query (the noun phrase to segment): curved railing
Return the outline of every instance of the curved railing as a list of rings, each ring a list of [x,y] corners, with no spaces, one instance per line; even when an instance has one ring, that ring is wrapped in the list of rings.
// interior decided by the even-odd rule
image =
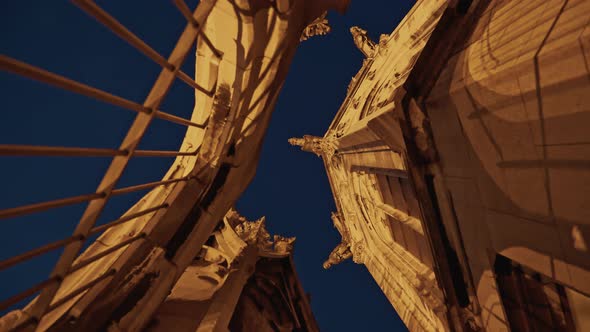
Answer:
[[[173,1],[188,23],[167,60],[91,0],[71,0],[80,8],[162,68],[145,101],[141,104],[5,56],[0,56],[0,69],[135,112],[135,120],[117,149],[23,145],[0,145],[0,156],[41,156],[112,157],[111,162],[95,191],[86,194],[0,210],[0,219],[17,217],[86,202],[86,208],[71,236],[55,241],[0,262],[1,271],[59,249],[63,250],[49,277],[45,280],[0,302],[1,312],[34,295],[39,294],[25,309],[13,312],[0,319],[0,328],[17,329],[24,327],[45,330],[63,322],[65,314],[79,323],[96,325],[93,310],[112,310],[128,296],[144,276],[158,276],[143,290],[143,302],[125,310],[125,330],[140,330],[203,245],[217,224],[253,178],[261,145],[273,107],[304,28],[329,8],[345,8],[348,0],[331,0],[327,2],[282,0],[253,1],[245,0],[201,0],[193,13],[182,0]],[[131,160],[136,157],[176,157],[174,162],[162,180],[125,187],[116,186]],[[138,145],[155,119],[186,126],[187,130],[179,151],[139,150]],[[190,120],[162,111],[161,106],[171,86],[177,79],[195,90],[195,107]],[[120,218],[98,225],[97,220],[111,198],[150,189],[151,190]],[[195,80],[179,69],[195,42],[197,46]],[[80,254],[87,240],[99,234],[100,238]]]
[[[0,70],[41,82],[138,113],[118,149],[24,145],[0,145],[0,157],[14,156],[113,157],[112,161],[104,174],[96,191],[87,194],[47,201],[0,210],[0,219],[12,218],[85,202],[89,203],[72,235],[6,259],[0,262],[0,271],[4,270],[49,252],[64,248],[49,278],[0,302],[0,311],[4,311],[23,300],[38,293],[38,298],[28,307],[29,319],[20,319],[21,326],[34,321],[38,322],[46,314],[102,281],[113,276],[117,271],[112,268],[56,299],[56,294],[66,277],[96,261],[144,237],[146,233],[139,233],[105,250],[81,259],[76,259],[86,240],[91,236],[102,233],[114,227],[170,207],[166,202],[144,207],[110,222],[97,226],[96,220],[111,197],[191,180],[192,176],[166,177],[162,180],[125,187],[115,187],[130,161],[133,157],[165,157],[196,156],[199,151],[198,147],[190,151],[163,151],[138,149],[139,144],[154,118],[188,127],[205,128],[208,122],[198,123],[166,112],[159,108],[174,80],[178,79],[197,91],[209,96],[213,95],[215,87],[203,87],[180,69],[186,55],[198,38],[209,47],[214,57],[221,58],[221,54],[202,31],[204,20],[198,21],[183,0],[174,0],[174,4],[187,20],[189,24],[180,37],[170,57],[166,59],[91,0],[73,0],[72,2],[125,41],[161,67],[160,74],[143,104],[132,101],[6,56],[0,54]],[[212,7],[214,2],[202,2],[206,6]],[[204,13],[211,8],[200,8]]]

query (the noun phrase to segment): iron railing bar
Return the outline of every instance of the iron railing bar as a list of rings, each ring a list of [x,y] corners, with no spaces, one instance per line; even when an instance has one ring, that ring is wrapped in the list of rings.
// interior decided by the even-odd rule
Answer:
[[[13,305],[27,298],[28,297],[33,295],[39,291],[46,288],[50,283],[58,282],[60,278],[56,276],[48,279],[28,289],[10,297],[0,303],[0,312],[5,310],[9,308]]]
[[[11,208],[0,210],[0,219],[16,217],[33,213],[40,212],[51,209],[75,204],[90,201],[104,197],[105,193],[90,193],[92,194],[87,194],[54,200]],[[184,181],[188,181],[191,177],[183,177],[181,178],[164,180],[115,189],[111,190],[111,195],[119,195],[147,189],[161,185]],[[194,155],[196,152],[191,152],[186,155]]]
[[[93,1],[89,0],[71,0],[71,2],[78,6],[84,11],[113,32],[115,34],[129,44],[134,47],[162,67],[172,71],[174,70],[174,66],[170,63],[156,51],[148,45],[140,38],[129,30],[116,19],[101,8]]]
[[[171,122],[187,126],[190,126],[200,128],[205,128],[207,124],[208,120],[208,119],[202,124],[195,123],[180,117],[167,113],[159,111],[155,111],[155,117]]]
[[[116,273],[116,269],[112,268],[114,269],[110,269],[105,273],[91,281],[69,293],[65,296],[53,303],[48,307],[47,312],[49,312],[60,306],[70,300],[84,291],[92,287],[108,277],[112,276]]]
[[[198,33],[203,39],[215,56],[216,58],[220,59],[222,58],[222,54],[212,43],[202,30],[202,26],[197,21],[194,17],[190,9],[183,0],[174,0],[174,3],[178,9],[185,18],[191,25],[197,29]]]
[[[131,186],[122,188],[114,189],[111,193],[111,195],[119,195],[138,191],[148,189],[162,185],[165,185],[178,182],[185,181],[189,180],[189,177],[183,177],[179,178],[152,182]]]
[[[60,199],[38,203],[31,204],[18,207],[5,209],[0,211],[0,219],[2,219],[20,216],[32,213],[44,211],[49,209],[61,207],[75,204],[94,200],[96,199],[105,197],[105,193],[90,193],[92,194],[87,194]]]
[[[56,86],[69,91],[97,99],[113,105],[137,112],[151,112],[149,109],[140,104],[104,91],[51,72],[0,54],[0,70],[10,72],[38,81],[51,85]]]
[[[115,156],[104,175],[96,191],[105,193],[105,198],[91,201],[88,205],[74,231],[74,235],[87,236],[89,232],[94,226],[110,197],[111,192],[122,175],[148,127],[155,116],[156,111],[165,97],[176,77],[176,71],[169,71],[163,68],[143,104],[143,108],[154,111],[147,114],[143,113],[138,113],[120,146],[120,150],[130,151],[127,156]],[[198,36],[199,30],[189,24],[182,33],[168,59],[177,69],[181,67],[184,60],[191,47],[195,42]],[[82,247],[82,241],[76,241],[65,246],[64,250],[51,272],[51,276],[60,278],[68,274]],[[37,319],[41,319],[49,307],[61,285],[63,279],[59,279],[56,284],[51,284],[42,290],[36,300],[29,308],[29,314]]]
[[[0,70],[11,72],[16,74],[70,91],[106,102],[113,105],[137,112],[149,113],[151,109],[148,109],[138,103],[126,99],[87,85],[45,70],[8,57],[0,54]],[[204,126],[162,111],[157,111],[156,117],[175,123],[195,127],[204,128]],[[212,92],[199,86],[199,90],[211,96]],[[187,74],[183,74],[187,77],[180,77],[183,81],[187,78],[191,81]]]
[[[69,147],[47,146],[20,145],[0,145],[0,156],[75,156],[86,157],[109,156],[127,156],[129,151],[112,149],[90,148]],[[196,151],[190,152],[184,152],[165,150],[136,150],[133,156],[142,157],[165,157],[178,156],[195,155]]]
[[[96,254],[85,259],[81,260],[76,263],[72,265],[68,272],[70,274],[112,253],[136,241],[145,237],[146,235],[145,233],[142,233],[123,241]]]
[[[214,89],[210,90],[208,90],[198,84],[189,76],[185,73],[181,71],[177,71],[177,77],[192,87],[196,90],[200,91],[211,97],[212,96],[214,95]]]
[[[150,114],[138,113],[121,144],[119,149],[130,151],[128,156],[115,156],[104,175],[96,191],[107,193],[103,199],[94,200],[89,203],[74,231],[74,235],[86,236],[95,224],[110,197],[111,192],[122,175],[141,140],[154,117],[156,112]],[[175,73],[163,68],[143,104],[145,109],[157,110],[175,80]],[[198,30],[189,24],[182,33],[168,59],[176,68],[180,68],[188,52],[198,37]],[[50,275],[58,277],[68,274],[72,270],[74,262],[83,246],[80,240],[66,245]],[[29,308],[30,315],[39,319],[43,317],[63,282],[59,281],[55,284],[51,284],[41,291],[37,299]],[[81,263],[75,266],[80,269]]]
[[[33,66],[18,60],[8,57],[4,55],[0,55],[0,70],[9,72],[70,91],[79,94],[105,102],[132,111],[144,113],[150,113],[152,110],[140,104],[104,91],[48,71],[38,67]],[[171,122],[183,125],[204,128],[205,125],[198,124],[174,115],[158,110],[155,116],[161,119]]]
[[[0,147],[0,156],[73,156],[96,157],[105,156],[126,155],[127,151],[118,150],[114,149],[92,148],[70,147],[48,146],[22,145],[6,145],[2,144]]]
[[[128,29],[115,18],[98,6],[94,1],[88,0],[70,0],[75,4],[126,42],[138,50],[153,61],[162,67],[174,72],[175,67],[170,63],[159,53],[150,46],[144,41]],[[176,73],[177,77],[192,87],[209,95],[212,95],[212,92],[207,90],[199,85],[185,73],[180,68]]]
[[[68,238],[56,241],[35,249],[26,252],[21,254],[4,260],[0,262],[0,271],[8,268],[25,261],[54,250],[62,247],[69,243],[81,239],[74,237],[68,237]]]
[[[187,156],[191,156],[195,155],[197,151],[187,152],[172,151],[160,150],[136,150],[134,154],[134,157],[166,157]]]
[[[0,271],[4,270],[15,265],[54,250],[62,247],[72,242],[85,240],[80,236],[72,236],[65,239],[56,241],[4,260],[0,262]],[[120,218],[105,224],[95,227],[89,232],[89,236],[93,235],[110,228],[163,208],[169,207],[167,203],[165,203],[160,205],[137,212]]]
[[[114,226],[119,225],[134,219],[150,213],[169,206],[167,203],[165,203],[160,205],[140,211],[136,213],[130,214],[105,224],[92,228],[89,233],[89,236],[93,235],[105,230],[109,229]]]

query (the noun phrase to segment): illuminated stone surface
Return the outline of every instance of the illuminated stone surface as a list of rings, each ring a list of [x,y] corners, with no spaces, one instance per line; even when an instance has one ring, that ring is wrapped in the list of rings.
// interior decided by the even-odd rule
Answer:
[[[391,35],[382,35],[379,41],[371,41],[362,27],[351,28],[352,38],[365,57],[362,68],[349,84],[346,98],[325,135],[290,139],[290,143],[322,157],[338,209],[331,220],[343,238],[324,264],[325,269],[351,256],[356,263],[365,265],[410,331],[480,331],[571,330],[586,331],[590,320],[590,274],[589,231],[590,163],[590,119],[589,40],[590,1],[419,1]]]

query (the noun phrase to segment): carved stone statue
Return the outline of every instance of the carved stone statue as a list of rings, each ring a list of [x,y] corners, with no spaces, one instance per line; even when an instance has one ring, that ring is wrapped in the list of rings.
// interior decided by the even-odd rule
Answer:
[[[263,217],[255,221],[247,221],[233,209],[231,209],[226,217],[228,221],[235,220],[239,221],[234,229],[237,235],[245,242],[252,245],[256,245],[260,251],[272,254],[287,255],[291,253],[296,237],[286,237],[279,235],[274,235],[272,239],[265,226],[265,218]]]
[[[367,35],[367,31],[360,28],[356,26],[350,27],[350,31],[353,37],[353,40],[358,49],[368,58],[372,58],[376,55],[377,48],[376,44],[372,41],[371,41]]]
[[[293,245],[296,239],[295,237],[286,237],[279,235],[274,235],[273,239],[274,245],[274,252],[278,254],[287,254],[291,252],[293,248]]]
[[[307,40],[311,37],[318,35],[325,35],[331,31],[331,27],[329,25],[328,19],[326,18],[327,12],[324,12],[321,16],[316,19],[307,26],[302,33],[300,40],[301,41]]]
[[[323,269],[329,269],[333,265],[341,263],[343,261],[352,257],[352,254],[350,250],[350,246],[347,242],[343,242],[336,246],[330,254],[327,260],[323,264]]]
[[[323,138],[315,136],[309,135],[304,135],[303,138],[291,138],[288,140],[291,145],[296,146],[300,146],[302,151],[312,152],[319,156],[323,156],[329,159],[334,155],[336,151],[336,147],[334,143],[330,140]]]
[[[236,226],[235,230],[237,235],[241,237],[243,241],[252,244],[258,245],[259,249],[264,250],[272,248],[272,243],[270,239],[270,235],[267,231],[265,227],[265,218],[263,217],[256,221],[247,221],[240,224]]]

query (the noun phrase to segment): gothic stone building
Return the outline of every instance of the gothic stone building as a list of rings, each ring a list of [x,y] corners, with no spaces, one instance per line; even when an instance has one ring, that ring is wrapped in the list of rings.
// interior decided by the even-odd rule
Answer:
[[[271,242],[261,222],[249,223],[228,213],[254,176],[262,144],[278,94],[286,77],[290,63],[301,40],[327,33],[326,10],[346,10],[349,0],[260,0],[202,0],[192,12],[183,1],[174,1],[186,23],[169,57],[165,58],[92,0],[71,1],[116,35],[162,67],[145,100],[141,104],[7,56],[0,55],[0,70],[41,82],[135,112],[135,118],[117,149],[69,148],[50,146],[0,145],[0,156],[94,156],[99,155],[113,158],[93,193],[0,210],[0,219],[21,216],[84,202],[84,211],[70,236],[0,261],[0,272],[57,249],[61,251],[49,276],[24,290],[19,289],[0,303],[0,312],[12,310],[0,318],[0,331],[254,331],[317,331],[307,298],[296,276],[290,254],[293,240],[277,237]],[[123,186],[118,182],[133,156],[174,156],[172,164],[160,181]],[[186,126],[186,134],[178,151],[142,150],[139,143],[154,120]],[[160,107],[173,83],[178,81],[196,90],[194,108],[189,120],[166,112]],[[148,191],[116,220],[100,222],[99,217],[112,197],[139,191]],[[182,72],[182,63],[196,44],[194,76]],[[24,308],[18,309],[26,299],[31,301]]]
[[[323,137],[306,136],[289,142],[322,157],[337,207],[331,218],[342,239],[323,266],[327,268],[350,256],[356,262],[365,265],[410,331],[590,331],[590,129],[590,27],[590,0],[467,1],[420,0],[391,34],[381,36],[378,42],[371,41],[363,29],[352,27],[353,41],[366,57],[358,74],[350,82],[345,100]]]

